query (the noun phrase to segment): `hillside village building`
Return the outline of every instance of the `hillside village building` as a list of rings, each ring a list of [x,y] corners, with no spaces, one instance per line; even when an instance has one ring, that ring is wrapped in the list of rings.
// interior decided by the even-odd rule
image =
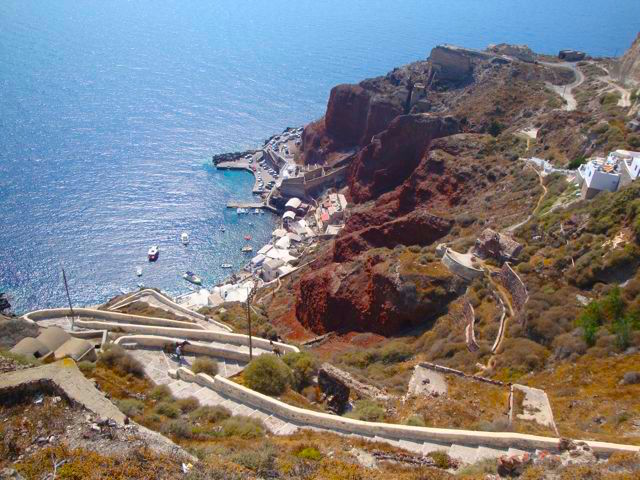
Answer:
[[[604,190],[614,192],[635,180],[640,174],[640,152],[636,152],[624,150],[617,150],[608,154],[607,159],[600,157],[593,158],[579,167],[576,173],[576,179],[581,187],[581,195],[583,199],[588,199],[592,198],[599,192]]]

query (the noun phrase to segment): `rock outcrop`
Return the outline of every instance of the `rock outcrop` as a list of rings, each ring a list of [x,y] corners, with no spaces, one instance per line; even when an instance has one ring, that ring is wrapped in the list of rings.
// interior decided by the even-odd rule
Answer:
[[[620,61],[620,77],[623,82],[627,83],[631,82],[640,83],[640,32],[631,46],[622,57]]]
[[[529,63],[535,62],[536,56],[534,52],[526,45],[515,45],[503,43],[499,44],[492,44],[488,46],[487,51],[497,55],[505,55]]]
[[[369,201],[399,186],[417,167],[434,139],[454,134],[459,132],[459,123],[452,117],[442,117],[426,114],[401,115],[394,119],[386,130],[373,138],[372,142],[360,151],[354,161],[349,183],[351,197],[357,203]]]
[[[357,258],[353,262],[331,263],[308,273],[302,277],[296,304],[296,316],[303,325],[318,334],[334,331],[344,332],[353,331],[365,331],[390,335],[412,326],[425,325],[438,316],[461,291],[462,283],[443,266],[436,263],[423,267],[401,264],[375,254]]]

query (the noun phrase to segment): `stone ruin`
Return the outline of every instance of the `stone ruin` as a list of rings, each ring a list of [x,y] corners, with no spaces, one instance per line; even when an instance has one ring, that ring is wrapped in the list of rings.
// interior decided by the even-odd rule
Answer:
[[[487,228],[481,234],[476,241],[474,248],[474,253],[481,258],[494,258],[500,261],[513,261],[518,257],[522,250],[522,245],[506,235],[497,232],[491,229]]]

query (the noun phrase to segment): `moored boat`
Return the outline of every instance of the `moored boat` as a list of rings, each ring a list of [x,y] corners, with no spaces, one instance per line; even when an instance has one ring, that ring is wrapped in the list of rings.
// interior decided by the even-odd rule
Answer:
[[[219,228],[219,229],[221,232],[225,232],[226,230],[225,226],[223,225],[222,224]]]
[[[221,265],[221,268],[229,269],[233,267],[233,265],[231,264],[225,263]]]
[[[187,245],[189,242],[189,236],[187,232],[182,232],[181,237],[181,241],[183,245]]]
[[[251,252],[253,251],[253,247],[248,245],[246,246],[245,246],[241,249],[243,253]]]
[[[148,251],[148,257],[149,261],[155,261],[158,259],[159,253],[159,247],[157,245],[151,246]]]
[[[244,236],[244,238],[246,241],[250,241],[252,237],[251,236],[247,234],[247,235]]]
[[[136,275],[140,277],[141,275],[142,277],[143,272],[142,267],[138,266],[136,269]]]
[[[182,276],[184,279],[188,281],[197,285],[201,285],[202,281],[201,277],[190,271],[186,271]]]

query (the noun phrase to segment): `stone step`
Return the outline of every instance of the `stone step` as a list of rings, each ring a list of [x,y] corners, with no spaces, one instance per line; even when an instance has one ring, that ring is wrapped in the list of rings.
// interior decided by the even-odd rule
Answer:
[[[450,457],[460,461],[464,463],[474,463],[476,458],[477,452],[477,447],[470,447],[456,444],[452,444],[450,448],[448,453]]]
[[[418,453],[422,453],[423,444],[421,442],[410,440],[400,439],[398,442],[400,447],[405,449],[411,452]]]
[[[514,455],[520,455],[525,453],[529,453],[526,451],[514,448],[509,448],[507,452],[507,453],[509,456]]]
[[[290,423],[285,423],[284,425],[275,432],[273,432],[277,435],[289,435],[294,433],[298,430],[298,426],[294,424]]]
[[[496,459],[508,453],[504,450],[501,450],[488,447],[481,446],[477,448],[476,462],[487,459]]]
[[[422,444],[421,451],[422,455],[426,455],[432,452],[441,451],[448,452],[450,446],[446,445],[428,442],[423,442]]]
[[[377,435],[375,436],[374,436],[372,440],[374,441],[387,443],[394,446],[399,447],[401,446],[399,441],[398,439],[379,436]]]
[[[272,415],[263,420],[263,422],[268,429],[272,432],[276,432],[281,428],[287,423],[279,418]]]
[[[232,411],[232,415],[242,415],[247,416],[251,414],[251,413],[255,410],[243,404],[238,404]]]

